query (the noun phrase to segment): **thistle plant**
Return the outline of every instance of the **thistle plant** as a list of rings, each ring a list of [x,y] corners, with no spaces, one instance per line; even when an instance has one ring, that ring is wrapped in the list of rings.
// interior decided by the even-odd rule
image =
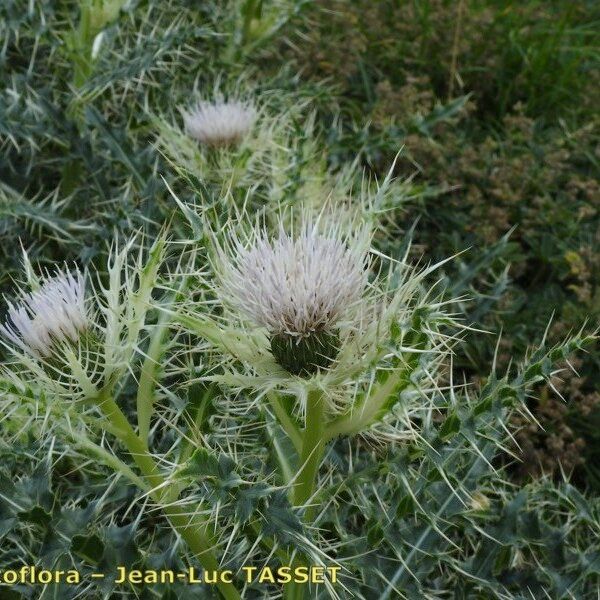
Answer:
[[[106,268],[84,274],[66,267],[36,278],[29,262],[25,270],[32,291],[19,290],[2,327],[2,340],[14,359],[1,370],[3,420],[17,441],[26,429],[44,439],[48,429],[131,484],[162,513],[176,535],[207,572],[276,560],[281,566],[337,565],[358,568],[354,557],[368,552],[352,507],[368,500],[365,516],[374,521],[375,495],[391,510],[401,492],[415,495],[414,505],[403,500],[397,514],[423,514],[427,527],[404,527],[412,549],[406,550],[407,569],[388,564],[393,550],[370,564],[386,584],[374,587],[390,598],[397,586],[412,590],[408,568],[429,574],[437,563],[422,551],[433,544],[445,549],[448,535],[436,519],[447,521],[462,504],[486,510],[471,472],[482,469],[498,447],[508,399],[524,395],[526,387],[553,374],[551,363],[588,341],[580,337],[548,354],[538,351],[514,381],[492,377],[476,399],[458,389],[444,390],[439,379],[459,326],[430,280],[439,264],[420,269],[409,266],[405,255],[393,260],[377,253],[373,233],[359,210],[353,220],[335,211],[300,210],[270,220],[242,218],[209,235],[208,254],[196,247],[180,256],[169,255],[164,235],[148,249],[134,239],[120,249],[114,245]],[[366,536],[379,536],[382,544],[395,546],[394,519]],[[286,598],[300,600],[313,590],[293,581],[280,589]],[[374,492],[372,469],[378,454],[390,452]],[[240,598],[238,582],[217,582],[224,598]],[[349,521],[325,534],[318,530],[332,516],[334,502],[336,518]],[[344,589],[327,582],[327,592],[338,598]],[[190,401],[178,410],[177,401],[186,390]],[[397,451],[410,468],[394,463]],[[435,413],[446,416],[439,427],[432,418]],[[421,457],[418,463],[404,455],[412,452]]]
[[[133,241],[111,255],[106,276],[94,285],[76,272],[60,271],[37,282],[38,289],[22,296],[20,302],[10,306],[7,322],[1,330],[16,360],[3,374],[12,384],[10,395],[25,398],[29,374],[34,373],[51,413],[69,415],[60,428],[67,437],[136,484],[154,502],[207,570],[216,569],[219,561],[212,550],[218,543],[210,529],[215,517],[205,518],[199,510],[205,501],[182,497],[205,450],[200,446],[179,453],[174,470],[165,471],[158,458],[151,450],[151,420],[156,411],[157,365],[170,342],[167,330],[172,319],[188,331],[174,334],[176,339],[198,334],[223,353],[221,360],[199,374],[202,380],[222,384],[226,389],[255,390],[255,397],[275,418],[291,444],[289,454],[275,452],[280,468],[275,480],[283,483],[290,502],[308,524],[322,500],[319,472],[329,444],[336,437],[361,433],[401,435],[400,421],[409,430],[415,404],[417,413],[427,412],[427,388],[435,384],[437,369],[445,353],[443,328],[453,324],[443,312],[443,303],[430,302],[424,283],[431,269],[415,273],[403,260],[376,274],[372,269],[371,234],[365,221],[305,209],[298,217],[282,214],[271,233],[264,219],[251,228],[243,220],[212,236],[209,254],[214,276],[201,276],[200,303],[190,303],[188,267],[177,261],[161,296],[159,318],[148,337],[148,318],[159,283],[159,271],[164,260],[165,240],[162,236],[145,255],[141,249],[132,263]],[[108,432],[124,447],[139,476],[127,462],[99,447],[89,436],[89,429]],[[131,372],[137,373],[136,428],[118,401]],[[288,560],[295,565],[325,560],[302,543]],[[236,457],[246,454],[243,441],[227,439],[227,426],[220,435]],[[193,354],[185,343],[173,357],[186,363]],[[220,590],[225,598],[239,597],[232,584],[221,583]],[[301,587],[290,585],[285,594],[298,599],[304,592]],[[231,406],[239,402],[239,396],[227,395],[222,402]],[[79,420],[86,424],[83,430],[72,425]],[[260,425],[272,432],[270,419]],[[408,404],[396,411],[404,396]],[[146,347],[142,361],[137,348]],[[220,309],[210,297],[221,299]],[[185,437],[197,437],[192,429]]]
[[[97,395],[104,381],[110,381],[112,371],[95,340],[100,328],[93,320],[86,295],[86,278],[80,271],[65,268],[39,278],[30,279],[31,292],[20,289],[15,303],[9,302],[6,321],[0,325],[0,342],[13,358],[13,370],[7,371],[7,375],[18,385],[23,372],[28,372],[58,397],[71,401],[88,399]]]
[[[594,93],[573,94],[572,78],[594,85],[589,2],[555,3],[556,11],[536,3],[507,15],[489,3],[470,12],[460,60],[462,97],[446,98],[447,65],[429,51],[448,48],[447,3],[400,4],[392,20],[389,3],[339,3],[290,0],[188,3],[165,1],[82,0],[75,2],[1,2],[0,184],[0,327],[0,578],[17,564],[77,569],[84,576],[81,585],[0,588],[0,596],[101,600],[108,597],[345,598],[523,598],[597,598],[600,568],[600,506],[591,493],[597,477],[598,414],[579,407],[597,386],[594,355],[577,368],[580,391],[560,382],[559,366],[594,340],[580,331],[559,342],[573,325],[597,317],[597,130],[588,115]],[[570,475],[558,452],[547,452],[555,480],[517,481],[513,462],[524,457],[512,413],[530,421],[554,389],[569,401],[569,426],[586,435],[586,470]],[[110,580],[118,563],[137,569],[232,569],[233,584],[197,587],[186,583],[113,585]],[[244,580],[243,567],[341,566],[338,582],[312,586]],[[576,100],[578,111],[535,99],[536,92]],[[518,51],[481,57],[481,39]],[[558,317],[538,350],[524,351],[542,335],[551,311]],[[418,265],[417,254],[434,263],[467,247],[473,249],[444,264]],[[547,85],[523,87],[533,69]],[[367,24],[348,36],[356,18]],[[481,23],[500,43],[480,34]],[[169,222],[169,242],[159,232]],[[88,577],[101,570],[104,582]]]
[[[216,569],[218,564],[211,550],[211,541],[206,524],[200,517],[189,516],[175,503],[177,492],[163,476],[148,448],[148,422],[153,400],[152,387],[148,393],[147,381],[153,370],[143,366],[139,389],[136,432],[116,400],[131,370],[137,366],[135,352],[144,328],[151,294],[157,282],[158,270],[164,258],[165,239],[161,236],[148,252],[146,261],[141,250],[133,261],[134,239],[119,250],[114,249],[108,264],[105,286],[102,282],[85,297],[86,289],[83,276],[77,272],[59,271],[53,276],[45,276],[30,293],[21,292],[17,304],[9,304],[8,319],[0,328],[4,344],[13,357],[12,363],[2,369],[2,380],[10,382],[9,397],[28,402],[31,386],[27,383],[33,376],[43,409],[56,419],[63,434],[96,458],[100,458],[119,473],[124,474],[163,508],[168,519],[206,569]],[[109,432],[126,448],[141,477],[135,474],[129,466],[89,439],[88,428]],[[221,583],[219,587],[225,598],[240,598],[232,584]],[[84,428],[74,427],[73,422],[83,422]]]
[[[361,433],[403,435],[410,427],[410,413],[428,411],[427,389],[436,385],[437,372],[447,351],[446,334],[455,322],[443,312],[443,303],[430,295],[424,282],[437,265],[416,272],[404,260],[379,268],[379,275],[372,273],[370,254],[371,234],[365,222],[341,220],[337,214],[302,212],[296,221],[282,215],[270,233],[264,222],[227,227],[222,235],[212,237],[212,263],[216,277],[205,282],[222,304],[222,315],[212,317],[182,308],[176,319],[189,330],[204,337],[224,354],[219,371],[207,378],[236,390],[252,389],[265,400],[295,449],[296,456],[279,457],[282,475],[296,473],[286,480],[292,502],[301,508],[309,521],[318,498],[318,471],[329,441],[341,436]],[[285,221],[292,223],[286,231]]]
[[[179,107],[180,116],[167,113],[151,115],[156,132],[155,145],[179,177],[168,184],[172,187],[171,199],[177,202],[188,222],[192,223],[199,242],[201,225],[195,214],[203,215],[226,212],[232,215],[248,200],[248,190],[253,189],[252,204],[263,207],[272,193],[274,175],[289,163],[289,130],[288,115],[270,115],[268,99],[241,81],[226,85],[217,80],[213,94],[203,94],[196,104]],[[181,217],[182,212],[176,211],[174,216]],[[172,213],[172,200],[169,207]]]

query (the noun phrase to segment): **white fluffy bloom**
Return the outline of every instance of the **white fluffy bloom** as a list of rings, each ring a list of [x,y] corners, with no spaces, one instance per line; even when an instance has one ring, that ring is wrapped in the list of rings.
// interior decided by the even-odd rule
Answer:
[[[334,228],[321,232],[315,224],[304,224],[296,237],[281,229],[277,237],[271,241],[264,229],[257,228],[247,245],[234,236],[229,258],[222,262],[220,272],[223,298],[257,324],[268,329],[271,334],[281,334],[303,338],[314,333],[331,331],[361,301],[367,280],[365,244],[344,236]]]
[[[213,103],[201,102],[190,112],[182,111],[186,130],[190,136],[205,144],[212,146],[223,146],[239,142],[248,134],[256,119],[257,111],[251,104],[237,100],[230,101],[220,101]]]
[[[0,326],[0,333],[21,349],[42,357],[50,356],[54,344],[70,340],[75,342],[87,325],[87,317],[85,305],[85,283],[83,275],[78,271],[73,273],[59,271],[52,277],[46,278],[38,290],[30,293],[24,293],[17,304],[8,303],[8,318],[4,324]]]

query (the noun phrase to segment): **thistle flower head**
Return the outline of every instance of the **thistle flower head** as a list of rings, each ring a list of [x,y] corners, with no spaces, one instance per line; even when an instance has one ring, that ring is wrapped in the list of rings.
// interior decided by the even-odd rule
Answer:
[[[277,236],[271,240],[263,227],[257,227],[245,243],[236,236],[232,236],[228,257],[221,261],[220,276],[220,288],[223,299],[261,328],[266,328],[270,336],[272,353],[279,364],[294,374],[310,374],[331,363],[337,354],[339,342],[337,331],[342,322],[349,319],[360,302],[367,282],[366,249],[360,239],[344,236],[340,230],[333,227],[322,229],[316,223],[303,223],[297,235],[289,234],[281,226]]]
[[[11,360],[0,366],[0,378],[4,377],[20,388],[34,384],[50,398],[95,400],[102,389],[105,393],[120,382],[122,375],[128,372],[141,336],[145,335],[145,317],[150,308],[150,297],[158,279],[158,270],[164,256],[165,236],[160,236],[145,255],[144,246],[137,246],[135,237],[123,245],[114,242],[104,271],[107,275],[106,284],[94,284],[95,277],[86,277],[79,271],[58,270],[53,274],[36,278],[26,252],[24,262],[27,279],[37,282],[31,292],[18,291],[18,299],[14,304],[8,303],[6,321],[0,325],[0,343],[11,350]]]
[[[5,323],[0,326],[0,333],[16,346],[37,356],[46,357],[50,355],[55,345],[68,340],[75,342],[86,328],[88,323],[85,304],[85,279],[79,271],[69,272],[59,270],[54,276],[48,276],[36,291],[22,294],[20,300],[15,304],[9,303],[8,317]]]
[[[201,101],[190,112],[182,111],[186,130],[190,136],[204,144],[214,147],[220,147],[239,143],[250,131],[257,117],[257,112],[252,104],[238,100],[218,101],[213,103]]]

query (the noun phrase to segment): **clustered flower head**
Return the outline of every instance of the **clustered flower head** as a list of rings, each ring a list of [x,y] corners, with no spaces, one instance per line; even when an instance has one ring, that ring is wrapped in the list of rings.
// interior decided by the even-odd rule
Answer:
[[[43,358],[50,356],[55,345],[69,340],[75,343],[88,324],[85,302],[85,278],[79,271],[65,272],[58,270],[56,274],[45,278],[38,289],[29,293],[22,293],[20,300],[16,304],[8,303],[8,317],[5,323],[0,326],[0,332],[4,337],[22,350]]]
[[[190,136],[202,143],[214,147],[219,147],[237,144],[249,133],[257,117],[257,112],[252,104],[238,100],[218,101],[213,103],[201,101],[190,112],[182,111],[186,130]]]
[[[343,321],[349,319],[361,301],[367,281],[367,255],[365,245],[334,227],[320,228],[318,224],[304,223],[296,235],[289,234],[281,226],[277,236],[271,240],[263,227],[257,227],[246,243],[235,236],[232,237],[229,256],[220,262],[220,286],[223,299],[260,327],[266,328],[270,335],[272,352],[277,362],[293,374],[309,375],[330,364],[337,354],[339,345],[338,328]]]

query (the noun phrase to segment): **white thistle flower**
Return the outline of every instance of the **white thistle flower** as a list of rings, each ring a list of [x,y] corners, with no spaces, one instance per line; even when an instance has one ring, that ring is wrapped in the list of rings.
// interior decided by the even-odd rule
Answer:
[[[311,374],[320,368],[328,366],[337,354],[339,346],[338,327],[345,321],[351,320],[357,306],[361,303],[367,280],[367,245],[359,238],[345,237],[337,227],[321,229],[317,224],[304,223],[296,236],[289,234],[281,227],[276,239],[270,239],[264,227],[257,227],[246,244],[236,236],[231,236],[228,257],[221,251],[219,274],[221,282],[220,289],[223,300],[250,319],[257,326],[266,328],[269,333],[273,355],[282,366],[294,374]]]
[[[259,230],[249,246],[245,247],[239,239],[234,240],[236,253],[222,274],[222,287],[225,297],[258,325],[267,328],[273,335],[278,333],[301,337],[333,328],[343,315],[360,300],[366,283],[365,256],[363,248],[353,248],[333,232],[320,233],[315,225],[306,225],[296,238],[281,229],[276,239],[270,241],[266,230]]]
[[[373,222],[357,216],[348,220],[338,208],[321,210],[316,219],[314,210],[299,206],[276,217],[275,230],[260,222],[247,230],[241,214],[235,224],[213,233],[211,258],[215,280],[202,279],[218,298],[218,317],[206,314],[206,304],[214,305],[213,294],[197,302],[183,301],[175,317],[181,327],[201,337],[222,354],[218,369],[204,378],[240,391],[253,388],[258,394],[254,399],[250,394],[243,410],[248,410],[264,397],[287,430],[290,410],[294,419],[305,414],[316,393],[327,403],[327,439],[376,429],[381,438],[389,421],[407,422],[409,412],[427,410],[428,404],[421,401],[436,387],[439,370],[450,352],[452,337],[444,332],[457,324],[444,308],[453,301],[441,299],[435,285],[428,285],[429,278],[445,261],[417,270],[408,263],[408,248],[401,259],[387,257],[371,247]],[[371,254],[382,261],[377,272],[371,271]],[[292,407],[280,401],[286,395],[297,399]],[[234,395],[231,410],[237,410],[241,395]]]
[[[6,322],[0,326],[0,343],[10,349],[13,360],[5,365],[0,363],[0,377],[13,381],[16,387],[30,386],[33,382],[50,397],[68,399],[72,401],[81,399],[94,400],[101,394],[108,394],[130,368],[142,336],[146,335],[146,315],[151,308],[150,299],[158,280],[158,272],[164,256],[165,236],[161,235],[146,254],[143,247],[136,246],[135,236],[122,246],[116,242],[112,246],[108,262],[103,271],[107,272],[106,286],[93,284],[95,278],[86,278],[78,271],[59,270],[52,276],[42,277],[31,293],[20,292],[18,301],[8,305]],[[28,259],[25,255],[25,263],[28,281],[36,281]]]
[[[257,112],[252,104],[237,100],[219,101],[213,103],[201,101],[190,112],[182,111],[186,130],[190,136],[204,144],[215,147],[225,146],[238,143],[249,133],[257,117]]]
[[[8,318],[4,324],[0,326],[0,333],[19,348],[36,356],[45,357],[50,356],[54,345],[68,340],[75,342],[88,325],[85,303],[85,278],[79,271],[71,272],[58,271],[55,275],[45,279],[38,290],[28,293],[24,293],[15,306],[9,302]]]

